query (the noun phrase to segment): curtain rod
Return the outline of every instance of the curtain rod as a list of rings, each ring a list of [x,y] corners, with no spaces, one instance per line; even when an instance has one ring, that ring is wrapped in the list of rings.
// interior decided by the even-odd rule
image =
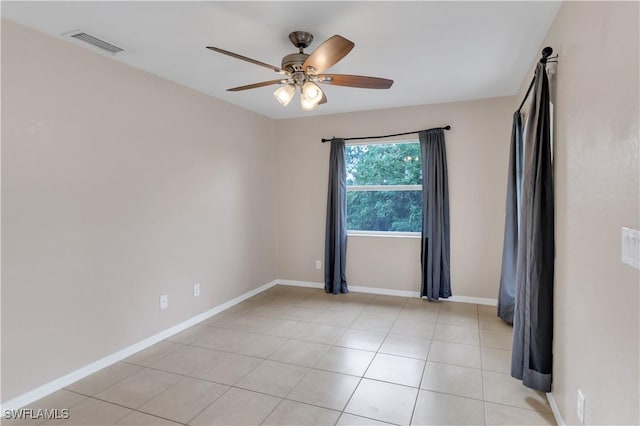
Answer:
[[[329,139],[322,138],[322,143],[329,142],[336,139],[342,139],[346,141],[351,140],[377,139],[399,136],[419,133],[421,130],[417,131],[407,132],[401,133],[388,135],[378,136],[356,137],[348,138],[338,138],[334,137]],[[447,126],[428,129],[426,130],[451,130],[451,125],[445,125]]]
[[[548,62],[558,62],[556,61],[548,61],[548,59],[554,59],[558,57],[557,55],[554,57],[550,57],[554,50],[548,46],[542,50],[541,54],[542,56],[539,62],[545,64]],[[520,112],[530,93],[534,85],[535,79],[535,74],[520,105],[517,110],[517,112]]]

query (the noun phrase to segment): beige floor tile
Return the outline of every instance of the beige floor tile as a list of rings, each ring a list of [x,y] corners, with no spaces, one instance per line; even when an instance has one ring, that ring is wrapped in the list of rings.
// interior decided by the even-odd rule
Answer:
[[[310,370],[305,376],[291,391],[288,395],[287,399],[310,404],[336,410],[342,410],[351,396],[360,379],[356,377],[337,373],[315,370]]]
[[[269,358],[272,360],[309,367],[313,366],[330,347],[329,345],[322,344],[318,343],[301,341],[291,339]]]
[[[142,367],[120,362],[114,364],[99,371],[66,387],[66,389],[86,395],[92,396],[120,381],[134,374],[142,369]]]
[[[379,350],[379,352],[389,354],[426,360],[428,355],[431,342],[430,340],[416,338],[412,337],[393,335],[388,335]]]
[[[470,368],[461,366],[427,362],[426,366],[420,387],[423,389],[460,396],[482,400],[483,396],[482,371],[479,369]]]
[[[449,313],[465,315],[478,315],[478,305],[469,303],[457,302],[453,302],[445,300],[441,303],[440,313]]]
[[[264,421],[281,400],[280,398],[240,389],[232,388],[190,422],[190,425],[199,426],[230,425],[257,425]]]
[[[486,402],[488,403],[485,404],[487,425],[556,425],[556,423],[552,413],[548,412],[542,412],[518,408],[495,404]]]
[[[438,315],[437,324],[443,324],[452,325],[464,327],[471,327],[478,328],[478,317],[477,313],[464,313],[450,312],[441,310]]]
[[[402,306],[382,305],[369,304],[363,309],[362,314],[373,315],[379,318],[384,318],[390,320],[395,320],[398,316],[402,309]]]
[[[210,332],[195,340],[192,345],[205,348],[231,352],[238,352],[246,340],[255,335],[239,331],[221,328],[212,328]]]
[[[412,321],[419,322],[423,321],[432,322],[436,322],[440,310],[439,304],[432,305],[416,306],[412,306],[409,302],[401,311],[397,319],[414,320]]]
[[[309,369],[309,368],[267,360],[266,360],[236,384],[237,387],[281,397],[285,397],[298,382],[302,379]]]
[[[325,324],[309,323],[294,336],[296,339],[332,345],[335,342],[346,329],[346,328],[327,325]]]
[[[342,312],[361,313],[367,305],[367,302],[363,302],[352,300],[351,294],[345,296],[339,297],[334,297],[330,304],[325,309],[338,312]]]
[[[390,331],[391,334],[430,340],[433,336],[436,324],[435,321],[415,321],[411,319],[403,318],[402,319],[398,318],[395,322]]]
[[[130,409],[117,405],[91,398],[87,398],[75,406],[69,409],[69,418],[64,420],[56,420],[48,421],[44,424],[50,425],[81,426],[106,425],[111,425],[119,421],[132,412]]]
[[[240,347],[236,352],[240,354],[250,356],[262,358],[267,358],[274,353],[285,344],[288,340],[287,338],[267,335],[257,335],[248,333],[242,342]]]
[[[431,347],[428,358],[428,361],[464,366],[474,368],[481,368],[481,362],[480,347],[474,346],[437,341],[433,341]]]
[[[173,352],[152,365],[152,368],[178,374],[187,375],[199,368],[206,366],[213,357],[214,351],[198,347],[189,346],[185,346],[180,349]]]
[[[121,420],[114,424],[121,426],[178,426],[181,424],[166,419],[135,411]]]
[[[168,341],[184,344],[189,344],[196,340],[203,335],[210,332],[210,327],[205,326],[201,325],[194,325],[166,339]]]
[[[97,394],[96,398],[135,409],[139,407],[157,395],[179,382],[183,378],[178,375],[151,369],[144,369],[124,380]]]
[[[41,409],[68,409],[87,399],[87,396],[61,389],[22,408]]]
[[[478,304],[477,306],[479,315],[491,315],[496,316],[497,314],[497,306],[493,305],[486,305]]]
[[[478,346],[480,345],[479,330],[475,327],[465,327],[446,324],[438,324],[435,329],[433,340],[446,341],[444,342],[457,343]]]
[[[388,423],[382,422],[375,420],[346,413],[343,413],[340,418],[336,424],[336,426],[386,426],[390,424]]]
[[[354,311],[352,310],[339,311],[333,310],[325,310],[312,322],[316,323],[329,325],[341,327],[349,327],[359,314],[359,310]]]
[[[224,327],[237,330],[274,336],[285,337],[292,337],[300,332],[306,326],[306,322],[289,320],[279,318],[254,315],[248,314],[224,324]]]
[[[313,368],[358,376],[362,376],[376,353],[371,352],[347,348],[337,346],[333,346],[326,352],[322,356],[314,366]]]
[[[506,350],[512,350],[512,333],[508,332],[499,332],[487,330],[480,330],[481,346],[491,348]]]
[[[211,332],[203,336],[192,344],[201,347],[223,351],[232,352],[255,357],[264,358],[268,357],[281,347],[289,339],[281,337],[263,335],[219,328],[214,328]]]
[[[124,362],[144,366],[149,366],[171,353],[183,347],[183,345],[165,340],[160,342],[125,359]]]
[[[414,425],[483,425],[485,420],[484,415],[484,404],[482,401],[428,391],[421,390],[418,396],[411,424]]]
[[[156,396],[138,409],[140,411],[175,421],[181,423],[186,423],[212,403],[230,388],[229,387],[211,382],[189,378],[184,378],[181,382]]]
[[[264,359],[231,353],[218,351],[212,351],[212,357],[192,371],[187,375],[197,378],[216,382],[227,385],[234,385],[241,379],[263,362]]]
[[[358,292],[351,291],[350,293],[341,295],[344,300],[349,302],[368,303],[375,299],[376,295],[368,293]]]
[[[489,348],[481,348],[482,364],[483,370],[495,371],[501,373],[510,374],[511,370],[511,351]]]
[[[262,424],[276,426],[285,425],[298,426],[307,425],[311,426],[318,425],[329,425],[333,426],[336,422],[340,414],[340,412],[292,401],[284,400],[280,404],[269,416]]]
[[[281,318],[292,308],[288,305],[278,304],[264,304],[266,305],[259,306],[253,309],[250,313],[251,317],[256,315],[261,316]]]
[[[440,308],[441,302],[430,302],[425,299],[410,299],[405,305],[398,318],[407,317],[413,317],[417,320],[436,321],[438,313],[440,312]]]
[[[403,307],[409,299],[408,297],[393,296],[378,294],[369,302],[373,305],[394,306]]]
[[[483,371],[484,395],[485,401],[538,411],[550,411],[550,409],[545,394],[531,389],[524,386],[521,381],[513,378],[509,375],[490,371]]]
[[[366,379],[362,379],[356,390],[344,411],[346,413],[395,424],[400,425],[405,425],[409,424],[411,417],[418,390],[414,388]]]
[[[425,361],[416,359],[378,353],[375,357],[368,369],[364,377],[392,383],[415,387],[419,386],[421,377],[425,366]]]
[[[318,309],[308,309],[296,306],[294,306],[284,314],[283,314],[282,318],[300,321],[310,322],[314,321],[322,315],[326,311]]]
[[[489,330],[493,331],[506,332],[510,333],[513,329],[511,325],[508,324],[494,314],[495,315],[488,315],[480,314],[479,317],[479,328],[483,330]]]
[[[354,329],[358,329],[375,332],[382,333],[387,333],[391,328],[396,318],[379,318],[376,314],[366,313],[363,312],[358,316],[350,326],[350,328]]]
[[[405,304],[404,309],[413,308],[419,308],[425,310],[429,309],[432,310],[439,310],[443,302],[441,301],[431,301],[426,298],[409,298]]]
[[[377,351],[380,347],[386,336],[385,333],[367,331],[363,330],[347,329],[333,345],[369,351]]]
[[[211,327],[215,327],[222,326],[226,323],[239,317],[245,313],[239,312],[232,312],[228,310],[219,313],[199,323],[199,325]],[[246,308],[250,310],[254,308]]]

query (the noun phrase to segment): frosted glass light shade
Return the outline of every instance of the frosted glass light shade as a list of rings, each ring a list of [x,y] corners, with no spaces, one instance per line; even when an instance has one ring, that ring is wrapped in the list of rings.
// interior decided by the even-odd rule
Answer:
[[[317,102],[313,102],[307,98],[304,94],[305,93],[301,93],[300,97],[301,101],[301,106],[304,111],[310,111],[314,110],[317,106],[318,104]]]
[[[293,98],[295,94],[295,88],[292,84],[288,84],[279,88],[274,92],[274,96],[283,106],[287,106]]]
[[[308,100],[317,104],[323,96],[323,93],[319,86],[313,82],[309,81],[302,86],[302,92]]]

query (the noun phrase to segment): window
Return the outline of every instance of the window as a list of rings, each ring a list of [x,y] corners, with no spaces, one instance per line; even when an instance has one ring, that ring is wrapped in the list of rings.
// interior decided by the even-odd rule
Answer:
[[[362,144],[348,144],[345,148],[345,153],[347,188],[347,230],[355,233],[364,231],[418,233],[422,227],[422,175],[420,145],[416,140],[407,142]]]

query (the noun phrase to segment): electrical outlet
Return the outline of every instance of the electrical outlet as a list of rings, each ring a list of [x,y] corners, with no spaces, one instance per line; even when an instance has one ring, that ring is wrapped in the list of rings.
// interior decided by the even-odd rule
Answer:
[[[193,296],[196,297],[200,296],[200,285],[201,284],[197,283],[193,285]]]
[[[321,260],[316,260],[316,269],[321,269],[322,265],[322,264]]]
[[[167,308],[168,308],[168,295],[161,295],[160,298],[160,309],[163,310]]]
[[[640,231],[624,227],[622,229],[622,262],[638,269],[640,269]]]
[[[577,413],[578,419],[580,424],[584,424],[585,399],[583,394],[582,394],[581,390],[578,389],[577,394]]]

